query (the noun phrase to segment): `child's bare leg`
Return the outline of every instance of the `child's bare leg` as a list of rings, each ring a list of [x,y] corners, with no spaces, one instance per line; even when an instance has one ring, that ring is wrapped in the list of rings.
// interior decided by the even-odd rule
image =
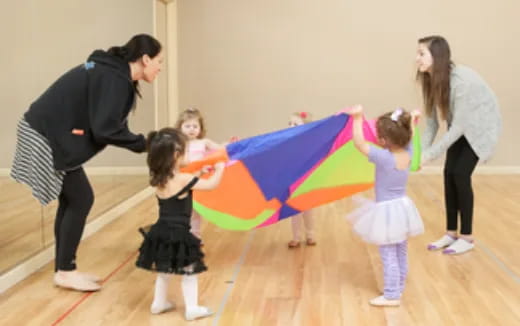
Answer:
[[[300,232],[301,230],[302,218],[301,214],[298,214],[298,215],[291,217],[291,226],[293,235],[293,239],[288,243],[288,247],[291,248],[296,248],[300,246]]]
[[[315,237],[314,232],[314,219],[312,215],[311,211],[307,211],[302,214],[305,226],[306,232],[306,244],[311,246],[316,245]]]

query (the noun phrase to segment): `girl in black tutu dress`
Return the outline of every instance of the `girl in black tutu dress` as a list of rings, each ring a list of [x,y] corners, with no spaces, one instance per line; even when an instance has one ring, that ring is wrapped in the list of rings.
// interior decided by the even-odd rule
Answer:
[[[174,308],[173,303],[167,300],[167,289],[172,274],[179,274],[183,275],[181,286],[185,304],[185,319],[190,320],[209,316],[213,313],[209,308],[198,305],[198,283],[196,274],[207,270],[203,260],[204,255],[200,248],[200,240],[190,232],[190,218],[192,214],[192,190],[211,190],[219,184],[224,170],[224,163],[216,163],[215,168],[215,173],[207,179],[200,179],[192,174],[182,173],[179,170],[185,156],[186,140],[180,131],[170,128],[165,128],[149,133],[147,140],[148,162],[150,177],[150,184],[155,187],[159,206],[159,218],[157,222],[149,227],[140,229],[144,237],[136,264],[140,268],[158,272],[155,287],[154,298],[151,308],[151,314],[158,314]]]

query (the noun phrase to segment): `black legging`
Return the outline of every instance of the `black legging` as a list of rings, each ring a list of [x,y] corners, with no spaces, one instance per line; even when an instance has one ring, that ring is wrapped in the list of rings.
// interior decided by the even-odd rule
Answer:
[[[460,211],[461,223],[461,235],[472,235],[472,224],[474,200],[471,179],[472,174],[479,159],[463,135],[448,149],[444,170],[445,203],[447,219],[447,230],[456,232],[458,228],[458,214]]]
[[[56,247],[55,270],[71,271],[76,269],[76,253],[85,225],[87,216],[94,202],[94,197],[92,188],[86,175],[82,167],[75,170],[67,172],[64,178],[62,190],[59,197],[59,205],[57,210],[54,230]]]

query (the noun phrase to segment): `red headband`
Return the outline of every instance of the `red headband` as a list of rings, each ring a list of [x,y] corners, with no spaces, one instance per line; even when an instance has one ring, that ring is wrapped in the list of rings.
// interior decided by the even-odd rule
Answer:
[[[302,119],[308,118],[306,117],[308,116],[307,112],[300,112],[299,114]]]

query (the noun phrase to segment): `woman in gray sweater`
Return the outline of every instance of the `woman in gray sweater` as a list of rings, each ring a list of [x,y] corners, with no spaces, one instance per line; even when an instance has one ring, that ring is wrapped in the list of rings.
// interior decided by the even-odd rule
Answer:
[[[495,94],[481,77],[471,69],[452,63],[450,56],[450,49],[446,40],[440,36],[430,36],[418,40],[417,67],[418,65],[417,78],[421,85],[426,113],[426,129],[423,135],[423,149],[422,164],[435,159],[447,152],[444,170],[445,203],[447,222],[447,232],[442,238],[429,244],[427,249],[434,250],[445,248],[444,254],[461,254],[474,248],[472,233],[473,207],[473,192],[471,182],[471,176],[478,161],[487,161],[491,156],[496,146],[501,129],[501,120],[498,103]],[[438,116],[447,123],[448,130],[437,142],[433,143],[439,126]],[[461,222],[460,235],[457,237],[459,213]]]

